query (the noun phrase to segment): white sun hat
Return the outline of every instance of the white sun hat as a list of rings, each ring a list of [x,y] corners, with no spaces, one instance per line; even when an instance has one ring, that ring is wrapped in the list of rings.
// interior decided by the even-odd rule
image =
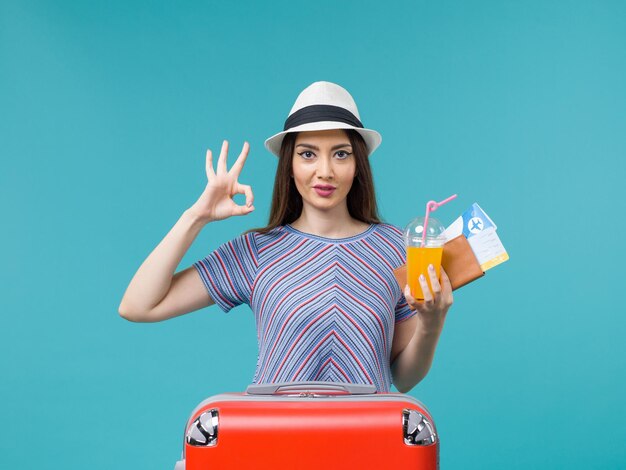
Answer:
[[[313,83],[302,91],[298,96],[285,122],[283,131],[272,136],[265,141],[265,147],[278,157],[284,136],[288,133],[308,131],[338,129],[353,129],[362,136],[366,144],[369,156],[380,144],[383,138],[377,131],[364,128],[361,122],[356,103],[347,90],[336,84],[324,81],[319,81]]]

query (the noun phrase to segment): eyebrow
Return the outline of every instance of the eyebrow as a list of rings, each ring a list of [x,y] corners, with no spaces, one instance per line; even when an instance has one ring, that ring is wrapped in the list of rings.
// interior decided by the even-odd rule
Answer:
[[[296,147],[300,147],[300,146],[313,149],[319,151],[319,147],[309,144],[305,143],[301,143],[297,145],[296,146]],[[352,146],[348,143],[343,143],[345,144],[339,144],[332,147],[331,150],[333,150],[345,147],[350,147]]]

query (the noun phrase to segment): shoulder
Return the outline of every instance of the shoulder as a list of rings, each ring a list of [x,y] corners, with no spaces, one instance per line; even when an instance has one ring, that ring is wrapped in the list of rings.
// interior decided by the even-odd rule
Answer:
[[[245,233],[234,239],[230,242],[239,246],[247,246],[252,252],[253,250],[256,258],[260,254],[273,247],[282,246],[284,241],[292,234],[282,226],[278,226],[266,232],[253,231]]]
[[[403,229],[395,225],[390,224],[386,223],[380,223],[376,224],[374,232],[377,236],[386,240],[396,246],[400,247],[404,247]]]
[[[374,249],[393,261],[394,264],[400,264],[404,263],[406,249],[403,234],[403,229],[395,225],[384,223],[380,223],[375,225],[374,229],[369,238]]]
[[[380,223],[375,225],[376,231],[382,235],[387,235],[392,238],[403,238],[403,229],[395,225],[386,223]]]
[[[278,226],[266,232],[260,232],[254,231],[244,234],[247,238],[259,248],[262,248],[284,237],[288,233],[284,226]]]

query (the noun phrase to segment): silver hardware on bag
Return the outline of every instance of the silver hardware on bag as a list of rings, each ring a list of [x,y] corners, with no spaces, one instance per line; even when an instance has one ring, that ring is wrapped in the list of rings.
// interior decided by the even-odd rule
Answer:
[[[270,395],[288,392],[293,392],[292,396],[310,396],[314,395],[321,396],[318,392],[344,392],[355,395],[368,394],[376,394],[376,385],[332,382],[316,381],[309,381],[307,382],[266,383],[258,384],[253,384],[248,386],[246,392],[252,395]]]
[[[212,409],[202,413],[190,426],[186,434],[186,442],[190,445],[196,447],[205,447],[214,446],[217,444],[218,422],[218,409]]]
[[[425,446],[433,444],[438,441],[434,426],[427,418],[417,411],[412,409],[403,409],[403,425],[404,441],[406,445]]]
[[[299,393],[289,394],[285,394],[283,395],[289,397],[310,398],[318,398],[329,397],[332,395],[316,394],[318,393],[308,392],[301,392]]]

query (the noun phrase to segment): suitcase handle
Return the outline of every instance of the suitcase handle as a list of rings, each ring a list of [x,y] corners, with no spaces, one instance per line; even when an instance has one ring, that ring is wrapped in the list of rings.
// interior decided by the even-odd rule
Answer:
[[[376,389],[375,385],[367,384],[356,384],[352,383],[316,381],[307,381],[305,382],[294,382],[272,383],[252,384],[248,386],[246,392],[252,395],[270,395],[288,392],[298,393],[327,392],[345,392],[356,395],[365,394],[376,394]]]

